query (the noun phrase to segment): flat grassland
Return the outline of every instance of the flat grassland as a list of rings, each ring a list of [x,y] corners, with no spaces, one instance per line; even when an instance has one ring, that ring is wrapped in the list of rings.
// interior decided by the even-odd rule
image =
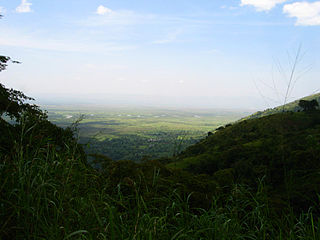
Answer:
[[[205,137],[209,131],[213,131],[217,127],[230,123],[250,114],[248,111],[223,110],[205,109],[173,109],[120,107],[92,106],[52,106],[43,106],[48,112],[49,120],[59,126],[66,127],[80,119],[79,130],[79,142],[86,145],[85,149],[87,153],[103,154],[110,157],[115,160],[133,160],[138,161],[145,157],[152,158],[168,157],[180,152],[188,146]]]

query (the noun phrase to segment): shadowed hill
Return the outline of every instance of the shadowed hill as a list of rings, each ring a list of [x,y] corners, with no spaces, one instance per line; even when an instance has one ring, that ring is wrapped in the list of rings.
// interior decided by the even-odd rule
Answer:
[[[91,156],[101,168],[95,169],[87,163],[87,157],[75,138],[77,121],[72,127],[64,129],[58,127],[47,120],[47,115],[36,106],[27,103],[28,98],[21,92],[0,85],[1,114],[0,123],[0,239],[191,239],[320,239],[320,215],[318,194],[320,190],[320,111],[298,112],[287,112],[244,121],[222,128],[188,149],[176,157],[170,159],[146,160],[139,164],[131,161],[113,161],[108,157],[95,154]],[[8,116],[16,121],[10,122],[6,121],[2,116]]]
[[[319,175],[320,165],[320,111],[314,111],[309,113],[301,112],[294,113],[290,112],[280,113],[260,118],[242,121],[233,125],[217,131],[212,135],[192,146],[188,148],[171,163],[167,164],[170,168],[186,170],[195,174],[207,174],[211,175],[221,184],[229,185],[233,182],[244,183],[255,186],[258,178],[264,178],[270,192],[272,200],[278,203],[289,200],[295,206],[299,207],[309,206],[306,202],[316,201],[318,193],[320,189],[320,179]]]
[[[0,86],[0,239],[135,239],[320,239],[320,215],[318,194],[320,190],[320,111],[314,111],[294,113],[288,112],[240,122],[217,131],[174,158],[148,161],[138,164],[131,161],[113,161],[107,157],[96,154],[92,156],[100,166],[100,170],[92,168],[87,162],[85,154],[74,136],[77,122],[71,128],[63,129],[47,121],[47,115],[36,106],[26,102],[31,99],[21,92]],[[0,71],[4,69],[10,58],[0,56]],[[8,122],[2,116],[8,116],[16,121]],[[171,162],[166,167],[163,162]]]
[[[71,129],[63,130],[48,122],[46,118],[34,120],[37,115],[24,116],[15,126],[0,120],[1,133],[6,133],[6,137],[1,137],[1,143],[10,140],[10,146],[0,149],[0,179],[2,179],[0,195],[0,239],[212,239],[319,239],[319,211],[317,195],[319,191],[320,115],[318,111],[303,113],[284,113],[241,122],[220,130],[188,149],[176,158],[147,161],[140,164],[129,161],[113,161],[105,156],[93,155],[101,167],[100,171],[87,164],[83,152],[73,137]],[[173,162],[166,166],[161,163],[167,161]],[[309,227],[311,221],[315,223],[313,227]]]

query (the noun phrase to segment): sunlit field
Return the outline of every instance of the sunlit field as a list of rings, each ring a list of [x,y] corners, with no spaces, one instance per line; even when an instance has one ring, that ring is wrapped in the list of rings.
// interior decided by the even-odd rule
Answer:
[[[235,121],[251,113],[246,111],[202,109],[204,110],[183,109],[168,109],[146,108],[121,108],[80,106],[45,106],[48,112],[49,119],[58,126],[67,127],[79,120],[79,142],[86,145],[86,151],[90,153],[97,153],[106,155],[115,160],[125,159],[138,161],[145,157],[149,157],[154,158],[171,156],[180,152],[188,146],[205,137],[209,131],[212,131],[218,127]]]
[[[320,55],[320,0],[226,0],[222,1],[202,0],[104,0],[64,1],[0,0],[0,240],[14,239],[21,240],[253,240],[320,240],[320,87],[319,83]]]

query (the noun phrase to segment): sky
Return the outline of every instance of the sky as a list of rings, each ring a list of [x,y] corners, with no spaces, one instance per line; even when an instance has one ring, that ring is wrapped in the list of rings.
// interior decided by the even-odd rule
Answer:
[[[39,100],[52,102],[75,101],[95,103],[130,103],[150,105],[175,105],[179,106],[262,109],[272,107],[319,91],[320,61],[320,1],[276,0],[118,0],[0,0],[0,14],[4,16],[0,21],[0,54],[22,62],[22,64],[10,64],[7,70],[0,73],[0,82],[7,87],[15,88]],[[295,62],[297,63],[291,82],[290,77]]]

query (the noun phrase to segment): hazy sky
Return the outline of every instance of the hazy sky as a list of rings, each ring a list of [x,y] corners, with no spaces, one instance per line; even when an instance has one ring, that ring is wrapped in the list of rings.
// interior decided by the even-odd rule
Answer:
[[[0,54],[10,56],[15,60],[20,60],[22,64],[9,66],[6,72],[0,72],[0,81],[7,86],[19,89],[31,96],[38,96],[50,98],[71,96],[75,98],[125,98],[146,96],[156,102],[176,100],[190,104],[202,104],[207,101],[208,106],[224,106],[223,99],[232,96],[236,107],[267,107],[277,105],[283,101],[294,57],[301,45],[301,58],[297,66],[296,78],[292,81],[294,87],[290,92],[290,100],[299,97],[311,94],[320,88],[320,1],[260,0],[24,0],[0,0],[0,13],[5,16],[0,20]]]

